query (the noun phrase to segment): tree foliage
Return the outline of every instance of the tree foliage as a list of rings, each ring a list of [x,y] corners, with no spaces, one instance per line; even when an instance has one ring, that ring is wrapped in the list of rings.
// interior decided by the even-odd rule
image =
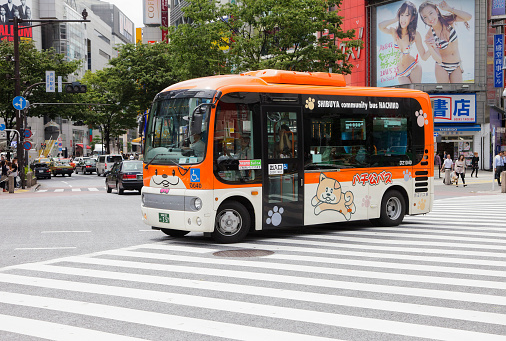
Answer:
[[[116,70],[112,68],[107,68],[94,72],[87,72],[81,81],[89,87],[85,96],[87,103],[92,103],[85,114],[82,118],[83,122],[91,126],[100,127],[104,140],[106,152],[110,153],[109,147],[111,139],[119,136],[123,134],[128,130],[136,126],[136,114],[133,114],[124,108],[120,101],[123,94],[122,89],[117,88],[122,83],[118,81]]]
[[[178,25],[178,29],[170,33],[171,45],[192,47],[191,42],[212,42],[217,45],[226,45],[228,50],[220,50],[225,56],[227,66],[236,72],[269,68],[299,71],[328,71],[330,67],[337,73],[347,74],[351,72],[352,65],[346,61],[347,51],[343,52],[336,43],[336,39],[346,44],[346,49],[361,46],[361,42],[354,39],[354,30],[345,31],[341,30],[342,20],[337,11],[329,11],[329,9],[340,5],[342,0],[243,0],[221,5],[219,1],[197,0],[187,0],[189,6],[184,8],[185,15],[190,19],[191,24]],[[206,29],[199,33],[198,38],[184,42],[193,35],[177,33],[180,29],[192,33],[191,28],[205,27]],[[204,57],[201,63],[222,59],[213,55],[212,59]],[[209,47],[203,44],[202,48]]]
[[[74,73],[79,67],[82,61],[66,61],[64,55],[55,53],[53,49],[49,50],[40,51],[36,49],[32,42],[21,42],[19,46],[21,94],[32,84],[45,81],[45,71],[55,71],[56,75],[62,76],[65,82],[68,75]],[[14,62],[6,60],[6,56],[14,56],[13,42],[0,41],[0,93],[2,93],[0,100],[0,117],[3,118],[7,128],[13,128],[15,124],[16,112],[13,107],[12,102],[14,95]],[[62,93],[46,93],[44,84],[35,88],[27,95],[27,99],[32,103],[64,103],[71,102],[77,99],[74,95]],[[61,116],[67,118],[74,116],[79,109],[74,106],[69,106],[59,105],[55,106],[43,105],[39,105],[32,108],[28,111],[28,116],[40,116],[47,115],[51,117]]]

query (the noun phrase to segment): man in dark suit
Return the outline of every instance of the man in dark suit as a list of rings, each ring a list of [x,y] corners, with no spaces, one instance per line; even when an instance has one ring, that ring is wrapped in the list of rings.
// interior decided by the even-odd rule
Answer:
[[[22,4],[17,7],[19,12],[20,18],[23,19],[30,19],[30,18],[27,14],[27,10],[31,13],[30,7],[26,6],[26,0],[20,0]]]
[[[14,9],[18,6],[15,6],[12,2],[12,0],[8,0],[8,2],[7,3],[3,5],[4,10],[5,8],[6,14],[8,19],[10,19],[14,18]]]
[[[5,8],[2,5],[0,8],[0,25],[5,25],[9,24],[8,19]]]

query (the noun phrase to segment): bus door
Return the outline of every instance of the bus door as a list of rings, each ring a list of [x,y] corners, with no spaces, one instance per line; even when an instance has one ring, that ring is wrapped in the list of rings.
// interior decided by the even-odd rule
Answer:
[[[296,107],[291,108],[286,106],[262,106],[263,142],[262,146],[263,154],[263,194],[262,229],[282,227],[297,226],[303,226],[304,196],[304,165],[302,137],[302,121],[300,108]]]

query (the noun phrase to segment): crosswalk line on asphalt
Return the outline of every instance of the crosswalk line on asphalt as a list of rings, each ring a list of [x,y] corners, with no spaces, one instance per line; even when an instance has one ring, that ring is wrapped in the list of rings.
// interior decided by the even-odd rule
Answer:
[[[327,304],[374,309],[412,314],[460,319],[485,323],[499,323],[506,315],[494,313],[481,312],[419,304],[414,304],[391,301],[315,293],[292,290],[206,281],[199,281],[177,278],[169,278],[157,276],[85,269],[75,269],[63,267],[46,265],[40,266],[24,266],[23,270],[42,271],[60,274],[126,281],[131,282],[150,283],[168,286],[175,286],[200,290],[207,290],[256,296],[273,297],[289,300],[294,300]],[[30,285],[47,288],[85,292],[92,292],[86,285],[76,287],[70,282],[13,275],[0,274],[0,282],[4,282],[22,285]],[[182,295],[171,296],[167,294],[167,303],[182,304],[192,300]],[[120,295],[111,287],[101,288],[99,285],[96,289],[98,293],[113,295]],[[229,302],[214,302],[211,306],[227,306]],[[160,291],[153,294],[150,299],[160,300]],[[250,311],[249,307],[244,307],[245,311]]]
[[[246,326],[241,325],[180,316],[101,304],[72,300],[14,293],[6,292],[0,292],[0,303],[10,304],[43,309],[96,317],[157,327],[161,328],[178,330],[239,340],[257,340],[261,339],[272,340],[336,340],[334,339],[293,333]],[[470,334],[477,338],[484,336],[480,333]],[[437,332],[443,332],[443,328]]]
[[[31,319],[0,314],[0,330],[18,334],[23,334],[29,336],[51,340],[60,341],[66,341],[70,340],[75,341],[104,340],[111,341],[142,341],[147,339],[136,338],[98,331],[55,323]]]

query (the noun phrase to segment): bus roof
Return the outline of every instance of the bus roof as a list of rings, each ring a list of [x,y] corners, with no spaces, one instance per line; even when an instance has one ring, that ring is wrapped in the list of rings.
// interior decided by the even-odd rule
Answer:
[[[238,92],[268,92],[291,93],[335,93],[337,89],[340,94],[356,95],[385,96],[385,91],[388,91],[388,96],[411,97],[425,93],[421,91],[402,88],[353,87],[347,86],[343,75],[330,73],[318,72],[301,72],[267,69],[237,74],[212,76],[193,79],[174,84],[166,88],[161,92],[184,89],[210,89],[220,91],[223,93]]]

